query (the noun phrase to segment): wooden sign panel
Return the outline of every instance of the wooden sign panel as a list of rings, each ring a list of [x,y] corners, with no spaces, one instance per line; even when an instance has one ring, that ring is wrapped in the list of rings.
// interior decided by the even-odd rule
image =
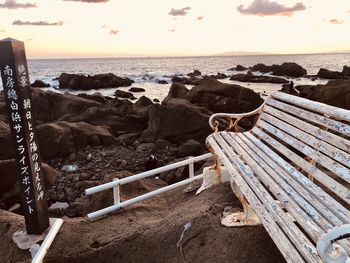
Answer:
[[[16,158],[18,170],[18,178],[21,191],[21,197],[22,209],[25,216],[26,228],[28,234],[41,234],[49,225],[49,220],[44,185],[43,172],[36,134],[35,119],[33,115],[31,93],[28,70],[24,46],[23,42],[12,39],[5,39],[0,41],[0,69],[10,125],[12,135],[16,149]]]

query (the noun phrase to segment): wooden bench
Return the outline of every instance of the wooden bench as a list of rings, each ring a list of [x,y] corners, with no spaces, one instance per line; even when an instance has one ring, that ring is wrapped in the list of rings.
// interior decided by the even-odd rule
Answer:
[[[216,131],[207,138],[208,149],[214,154],[217,165],[216,170],[221,163],[231,176],[231,187],[242,203],[245,212],[231,214],[225,220],[228,225],[255,225],[257,217],[288,262],[349,262],[350,248],[350,111],[275,91],[257,110],[244,114],[232,114],[220,113],[212,115],[209,121],[212,128],[217,128],[220,119],[229,118],[230,127],[225,131]],[[234,132],[240,120],[253,115],[260,116],[253,129],[245,132]]]

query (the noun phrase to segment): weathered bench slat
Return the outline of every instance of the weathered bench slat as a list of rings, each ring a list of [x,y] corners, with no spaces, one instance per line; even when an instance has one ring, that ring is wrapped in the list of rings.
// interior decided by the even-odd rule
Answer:
[[[260,192],[260,196],[259,199],[245,180],[253,177],[248,168],[241,163],[240,164],[236,162],[237,157],[230,148],[225,149],[225,153],[213,138],[209,138],[209,143],[219,157],[230,173],[234,181],[245,194],[246,198],[252,207],[256,212],[265,228],[285,258],[289,262],[305,262],[305,261],[295,248],[291,242],[286,236],[275,221],[276,216],[273,217],[270,210],[266,211],[266,206],[262,202],[265,198],[264,194]],[[275,213],[277,205],[272,200],[271,205],[275,208],[271,211]],[[313,250],[315,246],[311,246],[309,253]],[[309,262],[323,262],[314,260]],[[244,176],[241,176],[240,173],[244,173]],[[227,157],[231,155],[231,158]]]
[[[331,171],[344,180],[350,184],[350,171],[349,169],[321,153],[316,149],[310,147],[303,142],[303,137],[301,132],[298,132],[294,135],[290,126],[284,125],[284,123],[280,121],[275,118],[274,120],[274,126],[264,120],[259,120],[258,125],[290,145],[296,149],[303,153]],[[293,134],[297,139],[286,133],[282,130],[287,130]]]
[[[245,211],[243,221],[235,225],[249,224],[253,219],[252,212],[246,201],[252,206],[268,232],[288,262],[300,261],[313,262],[328,261],[335,257],[333,262],[343,262],[346,257],[349,262],[350,248],[350,134],[350,111],[342,109],[279,92],[271,94],[262,106],[247,115],[239,114],[218,113],[211,116],[210,121],[211,128],[216,128],[216,132],[207,138],[208,147],[216,157],[216,166],[223,164],[231,176],[231,183],[232,189],[242,203]],[[259,113],[259,118],[254,128],[247,132],[231,132],[240,119]],[[214,120],[223,117],[232,118],[227,131],[218,132],[219,122]],[[232,214],[224,220],[240,220],[241,215]],[[331,255],[332,251],[337,251],[338,255]],[[232,126],[232,119],[236,119],[234,126]],[[318,254],[315,250],[316,243]]]
[[[290,176],[279,167],[277,168],[273,160],[268,156],[261,154],[261,151],[251,143],[243,141],[239,137],[232,134],[228,135],[224,133],[222,137],[230,136],[235,142],[230,141],[230,143],[235,149],[239,149],[241,154],[246,157],[243,159],[252,167],[253,171],[257,170],[256,174],[263,174],[264,177],[268,176],[271,179],[265,179],[264,184],[265,184],[272,188],[277,187],[277,183],[280,188],[283,188],[273,194],[278,198],[284,198],[279,201],[286,204],[285,205],[288,211],[293,215],[295,219],[301,219],[297,222],[302,225],[304,224],[304,228],[307,228],[305,219],[313,220],[316,222],[322,227],[329,225],[327,219],[333,226],[342,225],[343,221],[321,202],[313,198],[311,194],[295,181],[293,177]],[[312,204],[309,204],[307,200],[314,200]],[[246,153],[242,152],[243,146]],[[262,167],[265,171],[259,171]],[[292,207],[289,206],[289,202],[291,202]],[[273,170],[270,166],[276,167]],[[300,207],[306,211],[301,211]],[[320,237],[316,237],[315,241]],[[288,210],[293,209],[293,212]],[[322,219],[324,216],[326,220]],[[309,228],[310,230],[314,228]]]
[[[230,145],[244,160],[274,196],[280,201],[296,220],[300,224],[306,229],[314,241],[317,241],[324,232],[318,225],[327,225],[331,226],[312,206],[305,201],[306,200],[294,191],[282,178],[272,177],[274,174],[269,174],[261,168],[266,168],[263,163],[257,162],[250,156],[246,148],[244,143],[240,144],[235,136],[230,136],[224,133],[222,135]],[[313,221],[317,222],[318,224],[314,223]]]
[[[310,174],[317,180],[329,189],[347,203],[350,204],[350,190],[345,187],[333,179],[328,176],[328,175],[321,171],[299,156],[298,156],[293,152],[274,139],[258,128],[254,127],[251,131],[256,135],[261,138],[269,144],[273,148],[277,150],[290,160],[296,164],[300,167],[305,171]]]
[[[304,142],[308,143],[312,147],[316,148],[320,146],[319,150],[341,163],[350,168],[350,154],[332,145],[337,144],[341,147],[345,147],[344,142],[347,142],[344,139],[331,133],[325,131],[309,124],[298,120],[298,119],[271,107],[267,106],[264,110],[264,112],[261,116],[262,119],[266,119],[268,122],[273,123],[273,122],[269,115],[271,115],[284,121],[284,123],[288,123],[287,128],[296,134],[301,130],[308,133],[301,133]],[[293,123],[293,126],[288,124]],[[332,136],[327,136],[331,134]],[[333,136],[336,138],[331,138]]]
[[[345,135],[350,136],[350,125],[348,125],[338,121],[330,119],[330,118],[319,115],[287,104],[279,101],[273,100],[267,100],[266,104],[275,107],[293,114],[294,115],[307,121],[310,121],[325,127],[329,129],[340,133]]]
[[[248,132],[243,134],[237,134],[238,137],[247,143],[252,142],[256,147],[257,153],[259,153],[262,158],[267,158],[268,155],[274,162],[269,163],[272,168],[279,172],[283,169],[288,175],[296,180],[301,186],[305,188],[307,192],[313,195],[313,199],[318,200],[334,212],[338,217],[342,219],[344,223],[350,223],[350,212],[319,187],[298,171],[281,157],[258,139],[252,133]]]
[[[345,181],[350,182],[350,170],[346,167],[336,162],[322,153],[326,152],[336,160],[341,163],[346,163],[346,165],[350,165],[350,156],[346,153],[342,154],[340,150],[329,144],[322,141],[307,133],[292,126],[285,122],[265,113],[262,113],[261,120],[270,124],[277,127],[277,129],[281,131],[281,134],[286,135],[289,138],[293,141],[299,141],[298,145],[290,144],[296,147],[296,148],[300,146],[307,155],[322,165],[335,173]],[[305,144],[307,144],[314,148],[311,148]],[[287,134],[292,135],[288,136]]]
[[[301,98],[299,97],[291,96],[282,92],[276,92],[271,95],[272,97],[295,105],[321,113],[335,118],[338,119],[350,122],[350,118],[349,111],[344,109],[334,107],[326,104],[308,100],[308,99]]]
[[[339,226],[344,223],[331,213],[327,213],[330,219],[331,225],[321,217],[314,208],[305,202],[304,198],[297,193],[294,189],[289,186],[287,182],[291,183],[293,180],[290,176],[288,181],[282,180],[277,173],[268,174],[261,168],[266,168],[269,166],[264,166],[264,160],[258,158],[257,162],[251,157],[256,157],[255,152],[250,151],[246,152],[247,148],[242,146],[248,146],[240,140],[236,134],[224,132],[215,137],[219,139],[220,135],[225,138],[226,142],[230,145],[249,166],[260,179],[266,187],[280,202],[284,203],[287,210],[292,214],[299,224],[303,226],[303,229],[312,237],[313,231],[317,230],[316,234],[312,239],[316,242],[320,239],[320,235],[323,231],[318,226],[313,223],[313,220],[318,223],[325,232],[330,228],[335,226]],[[350,253],[350,244],[349,240],[342,240],[338,243]],[[322,211],[322,209],[329,210],[326,208],[319,207],[319,203],[315,202],[316,200],[312,197],[310,199],[314,201],[312,205]],[[303,207],[307,206],[306,211],[309,211],[308,215],[299,208]],[[296,188],[302,195],[303,191],[300,186]],[[295,224],[287,224],[292,228]],[[302,241],[304,245],[306,240]],[[287,196],[293,197],[291,199]]]

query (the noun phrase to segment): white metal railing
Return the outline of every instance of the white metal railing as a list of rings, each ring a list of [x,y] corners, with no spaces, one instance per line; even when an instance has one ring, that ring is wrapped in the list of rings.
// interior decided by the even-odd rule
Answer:
[[[116,178],[111,182],[107,183],[97,186],[89,188],[85,190],[85,194],[90,195],[102,191],[113,188],[114,205],[96,211],[88,214],[87,217],[91,219],[104,215],[111,212],[131,205],[145,200],[165,192],[167,192],[177,188],[191,183],[197,180],[203,179],[203,175],[194,176],[194,163],[200,161],[205,160],[213,156],[210,152],[196,157],[191,157],[188,159],[174,163],[161,167],[128,177],[120,179]],[[174,184],[166,186],[156,190],[150,192],[125,201],[120,202],[120,186],[128,183],[152,176],[157,174],[175,169],[187,165],[189,166],[189,178]]]
[[[60,218],[56,218],[48,233],[43,242],[40,246],[39,248],[31,250],[32,256],[33,258],[31,262],[34,263],[42,263],[45,256],[52,243],[60,228],[63,223],[63,220]]]

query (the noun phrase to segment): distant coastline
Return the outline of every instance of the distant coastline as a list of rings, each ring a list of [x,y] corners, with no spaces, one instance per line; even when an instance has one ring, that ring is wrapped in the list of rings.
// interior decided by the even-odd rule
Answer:
[[[248,56],[246,57],[257,56],[298,56],[321,55],[344,54],[350,54],[350,50],[346,50],[342,51],[331,51],[327,52],[305,53],[287,53],[289,54],[281,53],[255,52],[235,51],[206,55],[169,55],[165,56],[161,55],[157,56],[114,56],[116,57],[109,56],[105,57],[101,56],[91,57],[63,57],[41,58],[28,58],[28,60],[36,61],[37,60],[89,60],[94,59],[98,60],[121,59],[178,59],[193,58],[228,57],[243,57]]]

